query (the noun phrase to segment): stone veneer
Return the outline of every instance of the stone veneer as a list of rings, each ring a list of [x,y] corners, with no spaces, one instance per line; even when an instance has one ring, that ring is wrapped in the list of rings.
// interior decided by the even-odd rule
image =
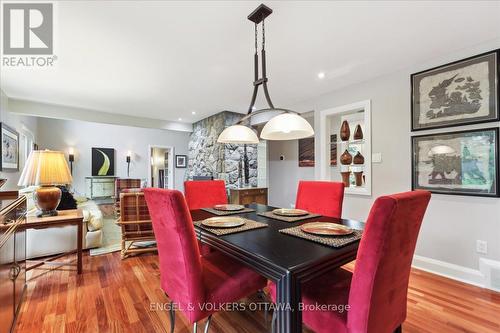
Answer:
[[[227,127],[236,123],[243,115],[228,111],[224,111],[217,114],[199,121],[193,124],[193,131],[190,137],[188,149],[188,170],[186,173],[186,179],[193,179],[193,176],[209,176],[213,175],[214,179],[225,179],[227,188],[237,188],[240,184],[239,169],[239,165],[244,153],[244,145],[222,144],[217,143],[217,139],[220,133]],[[252,186],[257,186],[257,145],[247,145],[247,153],[249,164],[249,184]],[[242,178],[245,170],[241,170]]]

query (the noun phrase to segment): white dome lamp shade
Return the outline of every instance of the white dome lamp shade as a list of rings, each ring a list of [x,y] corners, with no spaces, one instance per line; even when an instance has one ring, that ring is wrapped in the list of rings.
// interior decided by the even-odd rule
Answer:
[[[262,130],[261,134],[261,138],[267,140],[288,140],[299,139],[309,137],[314,135],[314,130],[307,120],[296,113],[283,113],[274,117],[268,121]]]
[[[221,143],[238,144],[256,144],[260,142],[255,132],[250,128],[244,125],[236,124],[225,128],[219,136],[217,142]]]

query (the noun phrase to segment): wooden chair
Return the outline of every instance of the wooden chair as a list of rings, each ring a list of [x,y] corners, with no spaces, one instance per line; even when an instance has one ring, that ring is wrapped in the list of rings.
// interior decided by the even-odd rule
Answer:
[[[141,188],[141,179],[119,178],[115,180],[115,212],[118,217],[120,213],[120,195],[123,190],[128,189],[137,189]]]
[[[156,245],[142,247],[135,244],[139,242],[156,241],[147,205],[144,197],[144,193],[142,190],[134,189],[125,189],[120,195],[120,215],[116,222],[121,228],[122,236],[121,247],[122,247],[121,254],[122,260],[132,254],[156,251],[157,249]]]

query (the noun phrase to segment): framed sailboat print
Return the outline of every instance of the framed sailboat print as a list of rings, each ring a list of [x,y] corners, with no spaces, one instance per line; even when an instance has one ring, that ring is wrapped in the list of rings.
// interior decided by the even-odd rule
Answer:
[[[499,68],[500,48],[493,51],[451,63],[411,75],[412,100],[411,105],[412,131],[431,129],[488,122],[499,120],[500,89],[499,84]]]

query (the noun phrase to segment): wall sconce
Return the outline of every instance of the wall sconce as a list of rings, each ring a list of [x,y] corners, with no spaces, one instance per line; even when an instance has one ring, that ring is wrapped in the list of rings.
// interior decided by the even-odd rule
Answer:
[[[126,158],[127,166],[127,178],[129,178],[130,165],[131,159],[131,155],[132,155],[131,151],[128,151],[127,154]]]
[[[73,148],[69,148],[69,158],[70,168],[71,176],[73,171],[74,154],[74,150]]]

